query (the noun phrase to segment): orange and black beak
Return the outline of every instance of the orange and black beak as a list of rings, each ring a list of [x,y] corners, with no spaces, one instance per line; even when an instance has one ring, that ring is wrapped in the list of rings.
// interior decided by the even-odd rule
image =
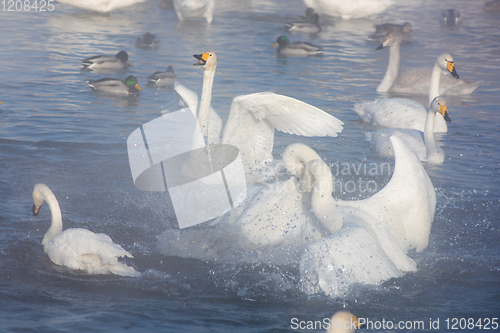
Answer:
[[[451,118],[450,118],[448,113],[447,110],[447,106],[445,105],[440,105],[440,112],[443,117],[444,118],[446,122],[451,122]]]
[[[32,210],[33,216],[37,216],[39,212],[40,207],[38,207],[34,204],[32,207]]]
[[[196,66],[204,66],[209,57],[209,54],[207,53],[203,53],[201,54],[197,54],[193,55],[194,58],[198,60],[198,62],[193,64]]]
[[[448,71],[451,73],[454,78],[458,79],[459,77],[459,76],[456,71],[453,61],[450,61],[446,60],[447,64],[446,66]]]

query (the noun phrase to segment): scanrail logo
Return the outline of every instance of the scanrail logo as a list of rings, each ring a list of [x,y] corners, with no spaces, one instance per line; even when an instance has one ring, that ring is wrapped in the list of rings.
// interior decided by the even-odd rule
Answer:
[[[136,187],[145,191],[164,191],[168,189],[179,225],[181,229],[208,221],[226,213],[243,202],[247,192],[244,168],[239,149],[232,145],[224,144],[206,145],[197,119],[188,107],[159,117],[143,125],[132,132],[127,140],[128,157],[133,180]]]

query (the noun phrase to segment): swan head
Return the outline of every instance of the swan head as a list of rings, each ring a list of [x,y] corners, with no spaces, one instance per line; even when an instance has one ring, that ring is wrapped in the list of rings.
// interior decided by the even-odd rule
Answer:
[[[446,102],[444,98],[445,97],[438,96],[436,97],[435,97],[431,103],[430,109],[436,112],[438,112],[442,115],[446,122],[451,122],[451,119],[448,114],[447,109]]]
[[[450,54],[442,54],[440,55],[439,55],[437,60],[436,63],[441,69],[449,72],[454,78],[458,79],[459,77],[456,71],[454,63],[453,58]]]
[[[273,48],[277,46],[284,47],[291,43],[287,36],[281,35],[283,36],[279,36],[274,44],[270,47]]]
[[[401,44],[402,36],[399,32],[395,31],[390,31],[385,35],[383,39],[382,44],[377,47],[376,50],[379,50],[389,46],[397,45]]]
[[[322,159],[313,149],[306,145],[301,143],[296,143],[288,146],[284,151],[282,155],[282,159],[284,164],[287,171],[301,180],[301,190],[308,192],[312,192],[313,182],[311,179],[312,175],[305,173],[305,168],[307,163],[313,160]]]
[[[198,62],[193,64],[196,66],[201,66],[205,69],[203,70],[215,69],[215,68],[217,64],[217,57],[214,51],[209,51],[201,54],[197,54],[193,55],[194,58],[198,60]]]
[[[33,199],[33,205],[32,210],[33,216],[37,216],[39,212],[39,210],[41,206],[45,201],[45,196],[42,194],[47,186],[43,184],[36,184],[33,191],[32,195]]]
[[[327,333],[331,333],[340,332],[348,333],[353,332],[361,327],[356,316],[351,313],[347,311],[338,311],[331,317],[327,331]]]

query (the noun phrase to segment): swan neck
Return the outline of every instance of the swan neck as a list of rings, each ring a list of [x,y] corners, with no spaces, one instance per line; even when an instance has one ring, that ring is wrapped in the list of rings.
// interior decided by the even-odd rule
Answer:
[[[390,46],[389,62],[384,78],[380,84],[377,88],[377,92],[385,92],[389,91],[398,76],[400,61],[400,47],[398,43],[394,45]]]
[[[432,157],[438,153],[437,146],[434,135],[434,128],[436,113],[433,109],[429,109],[428,114],[426,120],[424,131],[424,141],[426,149],[427,154],[426,159],[428,160],[432,159]]]
[[[333,179],[331,173],[315,174],[315,180],[313,192],[311,199],[311,203],[312,209],[315,215],[320,222],[330,233],[334,233],[342,228],[343,224],[342,220],[336,212],[338,203],[336,199],[332,197],[333,187]]]
[[[209,116],[211,102],[213,81],[215,74],[215,65],[212,69],[208,69],[204,70],[203,83],[202,93],[198,113],[198,118],[199,124],[201,128],[203,136],[206,142],[208,136]]]
[[[433,68],[430,81],[429,92],[429,107],[435,97],[439,96],[439,88],[440,82],[441,70],[437,64],[438,63],[436,63]]]
[[[42,195],[47,203],[49,207],[51,214],[51,225],[44,237],[42,241],[43,245],[62,232],[62,217],[60,207],[56,198],[54,194],[51,191],[50,193],[42,192]]]

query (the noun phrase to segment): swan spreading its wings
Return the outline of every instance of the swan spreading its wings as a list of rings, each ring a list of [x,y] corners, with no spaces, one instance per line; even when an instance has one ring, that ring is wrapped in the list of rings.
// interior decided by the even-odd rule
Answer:
[[[272,161],[272,151],[274,143],[274,129],[287,133],[305,136],[327,136],[336,137],[343,129],[343,122],[329,114],[311,105],[294,98],[269,92],[263,92],[238,96],[234,98],[230,108],[228,120],[222,131],[222,123],[216,113],[211,107],[212,87],[217,61],[216,55],[213,51],[194,56],[198,61],[197,65],[203,66],[204,74],[202,95],[197,116],[204,136],[208,143],[215,143],[232,144],[240,149],[248,184],[260,181],[262,168]],[[176,83],[175,89],[194,113],[198,105],[197,95],[183,85]]]

